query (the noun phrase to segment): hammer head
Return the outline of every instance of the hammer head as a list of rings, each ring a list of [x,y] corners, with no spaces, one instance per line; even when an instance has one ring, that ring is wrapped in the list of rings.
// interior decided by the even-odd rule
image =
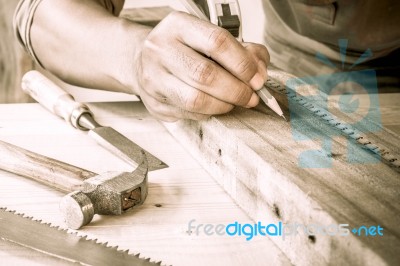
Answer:
[[[78,229],[90,222],[95,214],[108,215],[119,215],[126,211],[142,204],[146,199],[148,192],[147,172],[148,174],[147,160],[145,160],[132,172],[109,172],[86,179],[82,185],[82,190],[73,192],[65,196],[61,201],[60,208],[68,227],[74,229]]]
[[[95,213],[105,215],[119,215],[135,206],[141,205],[147,197],[148,188],[147,185],[147,168],[146,171],[135,171],[131,173],[123,172],[124,173],[116,172],[108,172],[88,179],[83,182],[83,187],[82,192],[86,194],[91,200]]]

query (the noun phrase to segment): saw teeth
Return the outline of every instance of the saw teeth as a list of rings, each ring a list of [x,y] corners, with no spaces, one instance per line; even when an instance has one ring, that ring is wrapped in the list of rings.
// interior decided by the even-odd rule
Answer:
[[[101,246],[107,249],[113,250],[117,252],[123,254],[127,254],[127,260],[129,256],[136,257],[144,262],[145,261],[157,265],[161,265],[161,261],[159,262],[153,262],[148,258],[141,258],[140,253],[134,254],[135,253],[129,254],[129,249],[123,250],[118,250],[119,245],[112,247],[108,247],[108,242],[100,243],[98,239],[94,239],[90,240],[88,239],[89,235],[78,235],[78,231],[63,228],[57,225],[52,225],[51,223],[47,223],[40,219],[36,220],[31,216],[29,216],[23,213],[18,212],[15,210],[11,210],[5,207],[0,207],[0,212],[2,211],[7,212],[13,215],[16,215],[24,219],[29,220],[42,226],[46,226],[51,229],[61,232],[65,233],[67,235],[71,236],[76,237],[86,242],[91,242],[97,246]],[[37,252],[46,252],[38,248]],[[27,248],[31,248],[28,245]],[[48,254],[51,255],[52,253]]]

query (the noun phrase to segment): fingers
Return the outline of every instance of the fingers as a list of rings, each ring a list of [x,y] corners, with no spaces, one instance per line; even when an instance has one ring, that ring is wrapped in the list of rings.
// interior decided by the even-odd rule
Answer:
[[[267,72],[267,67],[269,64],[270,60],[270,56],[268,52],[268,51],[264,45],[252,43],[243,43],[243,45],[247,51],[249,51],[257,62],[258,70],[258,71],[264,80],[265,81],[266,81],[268,77]]]
[[[150,113],[163,121],[174,121],[181,118],[194,120],[205,119],[211,115],[229,112],[236,105],[250,108],[258,105],[259,99],[254,90],[259,89],[263,86],[267,78],[267,66],[269,62],[269,54],[264,46],[255,44],[243,44],[237,41],[228,31],[184,13],[173,13],[156,26],[146,38],[140,51],[137,68],[140,96]]]
[[[178,78],[168,73],[159,73],[158,78],[164,81],[162,84],[158,83],[158,79],[152,79],[148,85],[155,90],[148,90],[146,93],[157,101],[162,104],[171,105],[175,106],[183,111],[205,115],[221,114],[226,113],[233,109],[234,105],[227,103],[209,95],[200,90],[194,88],[178,79]]]
[[[254,90],[262,87],[264,83],[261,74],[258,73],[258,66],[256,61],[244,47],[226,30],[217,26],[193,17],[189,15],[180,13],[175,13],[175,16],[181,16],[186,21],[185,26],[176,30],[176,33],[181,42],[201,53],[206,55],[219,64],[233,75],[245,83],[250,85]]]
[[[252,107],[258,104],[258,98],[252,89],[245,83],[229,73],[228,71],[213,61],[206,58],[195,51],[184,45],[180,44],[173,52],[172,59],[167,57],[162,58],[163,62],[162,62],[171,73],[182,81],[182,87],[186,84],[199,90],[221,101],[232,104],[242,106],[248,106]],[[193,90],[186,90],[185,93],[191,92]],[[205,97],[207,100],[211,97]]]
[[[164,94],[165,98],[165,102],[172,105],[173,104],[182,109],[194,113],[198,113],[207,115],[218,114],[223,114],[228,112],[233,109],[234,105],[218,99],[198,89],[191,86],[172,75],[168,75],[165,79],[170,87],[165,89]]]
[[[268,52],[268,51],[264,45],[255,43],[242,43],[245,49],[253,55],[257,61],[257,63],[260,59],[265,65],[268,65],[270,61],[270,56]]]
[[[159,119],[163,121],[169,122],[173,122],[182,119],[200,120],[204,120],[210,117],[210,115],[203,114],[199,113],[191,112],[178,107],[175,105],[171,105],[167,103],[159,101],[145,92],[142,93],[142,99],[144,103],[150,114]]]

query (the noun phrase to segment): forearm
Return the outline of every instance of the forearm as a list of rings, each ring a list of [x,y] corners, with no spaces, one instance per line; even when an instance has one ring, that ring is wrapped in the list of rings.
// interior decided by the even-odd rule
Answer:
[[[30,34],[33,49],[40,63],[47,69],[65,81],[72,84],[86,87],[133,93],[137,93],[137,70],[135,66],[143,41],[151,29],[117,17],[95,0],[88,1],[76,0],[42,0],[37,9],[34,18]]]
[[[41,0],[35,13],[37,0],[24,0],[29,12],[17,12],[16,21],[26,21],[17,27],[20,39],[25,45],[30,53],[47,69],[69,83],[86,87],[134,93],[139,95],[149,112],[158,118],[167,121],[174,121],[178,119],[205,119],[211,115],[227,113],[236,105],[251,108],[258,104],[258,96],[254,91],[262,87],[267,77],[266,68],[270,58],[265,47],[254,44],[241,45],[228,31],[210,23],[181,12],[172,12],[153,29],[133,23],[117,17],[118,11],[122,8],[123,0]],[[109,7],[112,2],[112,7],[119,6],[117,10]],[[31,29],[30,25],[32,14],[34,14]]]

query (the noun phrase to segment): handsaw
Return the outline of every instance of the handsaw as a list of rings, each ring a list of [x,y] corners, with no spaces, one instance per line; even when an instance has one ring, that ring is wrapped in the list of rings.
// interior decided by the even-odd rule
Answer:
[[[118,247],[110,247],[105,243],[99,243],[95,240],[88,240],[87,236],[81,237],[68,232],[67,230],[34,220],[31,218],[0,207],[0,239],[8,241],[39,252],[56,257],[69,262],[78,263],[85,265],[131,265],[148,266],[161,265],[161,262],[151,262],[150,259],[141,258],[139,253],[135,255],[130,254],[128,250],[123,251],[118,249]]]

